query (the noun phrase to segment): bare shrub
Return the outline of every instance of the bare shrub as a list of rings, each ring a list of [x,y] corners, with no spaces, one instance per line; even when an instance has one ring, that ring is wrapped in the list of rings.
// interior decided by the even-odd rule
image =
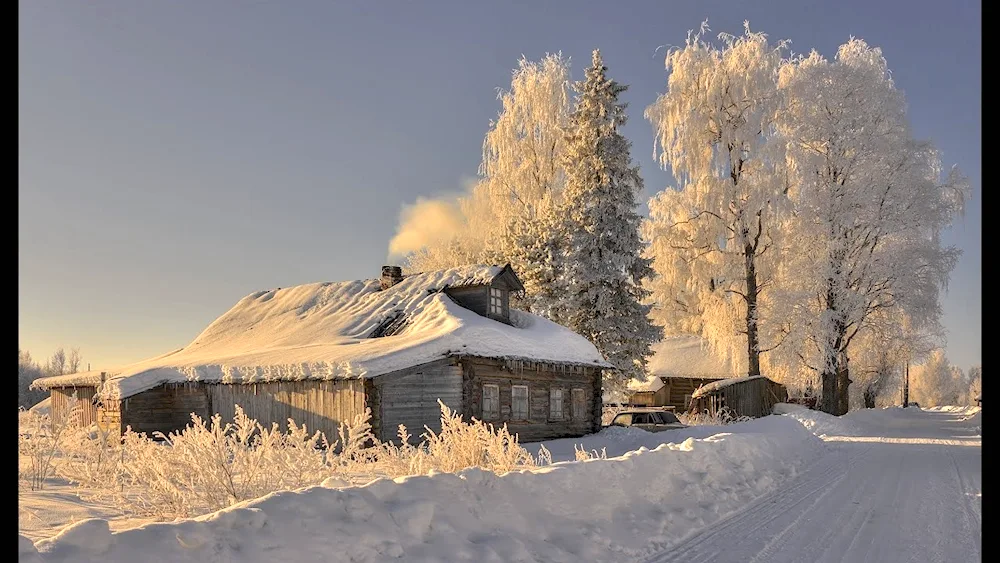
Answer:
[[[678,414],[678,419],[683,423],[689,426],[702,425],[724,425],[750,421],[752,417],[742,415],[738,415],[728,407],[722,407],[713,415],[709,413],[700,411],[699,412]]]
[[[599,452],[595,449],[588,451],[581,445],[574,444],[575,460],[578,461],[584,461],[594,459],[607,459],[607,453],[606,448],[602,447],[601,451]]]

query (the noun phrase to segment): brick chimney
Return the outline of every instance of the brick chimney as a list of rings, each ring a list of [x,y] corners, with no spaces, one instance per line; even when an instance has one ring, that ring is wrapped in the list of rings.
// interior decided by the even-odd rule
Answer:
[[[386,265],[382,267],[381,284],[381,289],[385,290],[386,289],[393,286],[403,280],[401,269],[401,267],[397,266]]]

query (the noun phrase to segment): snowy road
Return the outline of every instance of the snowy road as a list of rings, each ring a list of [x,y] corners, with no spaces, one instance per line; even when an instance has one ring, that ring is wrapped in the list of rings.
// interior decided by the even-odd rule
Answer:
[[[955,413],[912,410],[902,417],[882,417],[860,423],[856,435],[827,437],[830,450],[792,482],[703,531],[646,560],[647,563],[765,563],[883,563],[922,562],[961,563],[981,560],[981,437]]]

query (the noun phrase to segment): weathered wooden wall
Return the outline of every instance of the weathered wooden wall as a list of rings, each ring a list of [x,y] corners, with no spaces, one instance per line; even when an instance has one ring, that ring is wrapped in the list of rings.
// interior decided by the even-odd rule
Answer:
[[[314,380],[266,382],[246,384],[205,384],[212,412],[220,414],[224,422],[232,422],[235,417],[235,406],[239,405],[247,415],[267,427],[275,422],[285,431],[289,417],[298,425],[305,424],[310,433],[321,431],[331,443],[337,439],[337,431],[341,423],[351,424],[356,416],[364,413],[365,406],[364,381],[359,379],[341,380]]]
[[[464,394],[463,411],[467,417],[471,416],[483,420],[482,403],[483,384],[496,384],[499,389],[499,415],[497,420],[485,420],[498,426],[506,423],[509,431],[518,434],[520,442],[529,442],[556,438],[581,436],[599,430],[601,419],[601,388],[600,371],[593,368],[577,366],[551,366],[544,364],[523,363],[512,368],[503,362],[476,358],[467,358],[462,361]],[[511,389],[515,384],[528,386],[528,420],[511,420]],[[563,418],[555,421],[550,418],[550,391],[553,387],[563,389]],[[584,389],[586,410],[581,417],[575,418],[572,411],[572,389]]]
[[[209,400],[209,394],[205,384],[198,382],[161,385],[124,399],[120,402],[120,419],[122,427],[130,427],[133,432],[146,434],[150,436],[157,431],[167,434],[181,430],[191,422],[191,414],[193,413],[206,420],[210,417],[212,412]]]
[[[666,386],[660,390],[663,394],[662,402],[656,406],[675,406],[675,412],[681,413],[686,412],[690,408],[689,399],[695,390],[701,386],[718,380],[718,378],[699,378],[677,377],[671,377],[665,379]]]
[[[483,316],[488,316],[488,287],[484,285],[482,286],[477,286],[450,288],[446,289],[446,294],[450,296],[456,303]]]
[[[456,303],[485,317],[494,319],[509,324],[510,320],[510,295],[515,289],[502,277],[494,281],[492,285],[488,285],[448,288],[446,292]],[[489,306],[491,288],[503,289],[502,300],[502,314],[498,315],[490,313]]]
[[[699,386],[718,380],[718,378],[664,377],[664,386],[654,392],[646,391],[634,392],[630,397],[630,402],[635,405],[640,406],[659,407],[670,406],[674,407],[674,411],[680,413],[686,412],[690,406],[689,398]]]
[[[462,398],[463,386],[461,366],[454,359],[447,359],[372,378],[370,404],[375,405],[373,409],[373,432],[380,440],[397,442],[398,425],[404,424],[411,436],[410,443],[418,443],[426,426],[438,433],[441,428],[439,399],[450,408],[462,415]]]
[[[728,409],[734,416],[746,416],[756,418],[770,415],[775,404],[779,402],[786,402],[788,397],[786,386],[765,378],[761,378],[732,384],[706,394],[694,400],[696,410],[707,412],[712,415],[716,415],[724,408]]]
[[[630,396],[630,404],[638,406],[650,407],[655,406],[663,406],[658,404],[656,392],[648,391],[635,391]]]
[[[81,407],[79,425],[84,426],[89,426],[98,420],[97,407],[92,403],[96,388],[92,386],[80,386],[76,387],[51,388],[51,402],[50,413],[53,418],[69,416],[71,408],[75,404]]]

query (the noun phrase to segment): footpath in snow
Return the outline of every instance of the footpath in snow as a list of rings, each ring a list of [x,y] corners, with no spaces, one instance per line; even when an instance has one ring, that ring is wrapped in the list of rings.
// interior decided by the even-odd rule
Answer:
[[[231,561],[569,561],[789,562],[810,561],[978,561],[981,543],[981,451],[977,415],[970,411],[930,411],[894,409],[853,414],[839,419],[790,407],[787,414],[724,427],[697,427],[657,434],[615,429],[581,440],[587,449],[607,448],[610,459],[570,462],[499,476],[480,470],[375,481],[363,487],[338,488],[337,483],[277,493],[202,517],[111,532],[105,519],[84,520],[37,544],[21,536],[19,560],[32,562]],[[555,459],[572,459],[574,440],[548,442]]]

